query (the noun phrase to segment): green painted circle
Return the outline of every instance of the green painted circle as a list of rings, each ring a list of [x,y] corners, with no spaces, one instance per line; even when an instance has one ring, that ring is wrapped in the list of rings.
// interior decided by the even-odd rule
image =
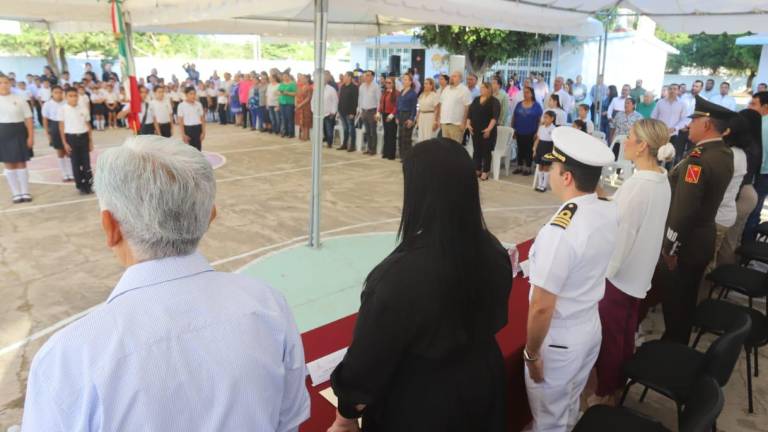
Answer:
[[[294,314],[300,332],[304,332],[357,312],[364,280],[372,269],[388,255],[396,246],[396,235],[390,232],[342,236],[324,239],[320,249],[312,249],[305,245],[294,246],[271,253],[257,259],[240,269],[241,273],[261,279],[284,294]]]

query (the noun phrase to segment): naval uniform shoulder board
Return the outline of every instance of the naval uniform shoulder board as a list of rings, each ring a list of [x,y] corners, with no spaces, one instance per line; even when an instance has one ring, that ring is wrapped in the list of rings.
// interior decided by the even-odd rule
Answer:
[[[577,204],[572,202],[565,205],[558,214],[554,217],[550,223],[550,225],[565,229],[568,227],[571,222],[572,218],[575,214],[577,210]]]

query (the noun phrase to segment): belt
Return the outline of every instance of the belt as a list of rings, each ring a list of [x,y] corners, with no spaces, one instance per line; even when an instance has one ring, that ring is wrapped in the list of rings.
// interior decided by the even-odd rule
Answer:
[[[595,306],[594,310],[583,312],[578,314],[578,316],[565,318],[554,318],[551,320],[550,327],[553,328],[565,328],[574,327],[592,323],[596,320],[600,321],[599,314],[597,309]]]
[[[436,111],[421,111],[419,112],[423,114],[428,113],[433,113]]]

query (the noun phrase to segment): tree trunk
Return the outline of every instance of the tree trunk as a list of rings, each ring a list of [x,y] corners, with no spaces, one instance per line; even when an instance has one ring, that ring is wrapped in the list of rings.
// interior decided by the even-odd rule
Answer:
[[[60,75],[59,65],[57,59],[57,49],[55,37],[50,29],[50,26],[48,27],[49,44],[46,56],[49,66],[53,69],[54,74],[58,76]]]
[[[747,79],[746,88],[747,86],[747,91],[751,93],[752,89],[753,81],[756,76],[756,71],[752,70],[750,70]]]
[[[60,69],[62,73],[69,70],[68,65],[68,63],[66,57],[66,52],[64,47],[59,47],[59,60],[61,65],[61,69]]]
[[[478,76],[480,82],[482,78],[489,67],[487,60],[484,58],[471,58],[468,56],[468,60],[467,64],[470,73],[473,73]]]

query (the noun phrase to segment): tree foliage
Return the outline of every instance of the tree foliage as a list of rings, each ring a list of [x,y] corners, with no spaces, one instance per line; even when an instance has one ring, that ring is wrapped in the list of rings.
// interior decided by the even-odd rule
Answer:
[[[441,26],[424,26],[417,32],[416,36],[425,46],[442,48],[452,54],[464,55],[471,70],[477,74],[481,74],[495,63],[505,61],[516,56],[522,55],[556,38],[557,36],[483,28],[475,28],[459,26]]]
[[[725,69],[735,72],[746,73],[750,81],[756,74],[760,56],[761,46],[737,46],[735,42],[737,38],[744,35],[732,35],[726,34],[714,35],[704,34],[690,35],[682,33],[668,33],[658,28],[655,36],[678,49],[681,53],[669,57],[667,63],[667,73],[679,73],[683,67],[697,68],[702,69],[711,74],[716,74]]]

